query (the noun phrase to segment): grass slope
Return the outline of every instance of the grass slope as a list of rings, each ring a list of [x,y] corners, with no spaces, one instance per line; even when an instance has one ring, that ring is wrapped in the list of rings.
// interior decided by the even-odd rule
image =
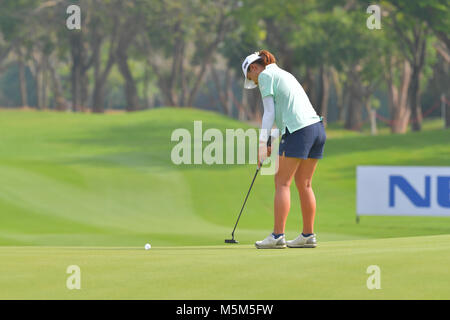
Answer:
[[[0,245],[134,246],[149,242],[155,245],[219,245],[230,233],[255,169],[254,165],[188,165],[176,166],[170,162],[170,153],[176,142],[170,142],[171,133],[177,128],[186,128],[193,132],[193,120],[203,120],[203,129],[250,128],[245,124],[214,113],[191,109],[162,108],[146,112],[112,115],[73,114],[0,111]],[[324,159],[320,161],[313,183],[317,201],[317,231],[320,241],[442,234],[450,233],[450,220],[445,218],[401,217],[363,217],[359,225],[355,225],[355,174],[357,165],[448,165],[450,157],[450,131],[439,129],[440,124],[436,121],[425,124],[424,132],[390,136],[382,127],[380,135],[375,137],[342,130],[333,125],[327,131],[328,138]],[[265,236],[272,228],[273,176],[259,176],[248,202],[237,233],[242,243],[250,243]],[[300,206],[294,184],[292,190],[292,207],[287,226],[288,237],[296,235],[300,227]]]
[[[450,253],[450,220],[446,218],[400,217],[363,217],[359,226],[355,222],[355,174],[357,165],[450,165],[450,131],[441,130],[441,121],[425,122],[423,132],[389,136],[387,128],[381,128],[379,136],[348,132],[333,124],[327,129],[328,141],[313,182],[318,203],[316,230],[320,245],[317,249],[255,250],[251,243],[266,236],[272,228],[273,176],[258,176],[237,232],[240,245],[223,246],[223,238],[228,238],[255,169],[255,165],[175,166],[170,161],[170,153],[175,143],[170,141],[172,130],[186,128],[193,132],[193,120],[203,120],[203,129],[249,128],[249,126],[214,113],[196,110],[163,108],[134,114],[100,115],[4,111],[0,113],[0,284],[0,299],[292,299],[407,299],[450,299],[448,269]],[[292,207],[287,226],[287,238],[296,236],[300,226],[300,208],[295,186],[292,186]],[[79,265],[82,273],[82,291],[66,289],[67,266]],[[367,290],[368,265],[378,265],[381,269],[381,290]],[[143,245],[149,241],[154,247],[144,252]]]

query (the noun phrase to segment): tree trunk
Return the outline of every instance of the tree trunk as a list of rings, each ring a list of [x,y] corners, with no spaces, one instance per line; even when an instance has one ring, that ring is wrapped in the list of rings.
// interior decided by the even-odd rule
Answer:
[[[420,131],[422,123],[422,115],[420,103],[420,79],[425,60],[426,47],[428,30],[429,27],[420,21],[415,21],[415,23],[411,25],[412,37],[411,39],[398,22],[395,13],[393,16],[394,25],[393,25],[400,38],[399,42],[405,57],[409,62],[412,68],[412,75],[409,84],[408,92],[409,106],[411,110],[412,121],[411,122],[413,131]]]
[[[95,85],[93,95],[93,104],[92,111],[95,113],[103,113],[105,109],[104,108],[104,104],[105,86],[105,82],[100,79],[95,80]]]
[[[186,82],[185,71],[184,66],[185,46],[185,41],[182,37],[180,40],[180,47],[179,68],[179,75],[181,86],[181,93],[179,105],[183,106],[187,105],[186,104],[188,90],[188,86]]]
[[[331,67],[330,72],[330,77],[336,93],[336,107],[338,111],[338,121],[342,121],[343,122],[345,118],[343,117],[344,111],[344,101],[345,85],[343,86],[339,78],[339,74],[337,70],[333,67]]]
[[[450,104],[447,103],[445,107],[445,128],[450,129]]]
[[[320,86],[319,97],[318,114],[319,114],[324,117],[324,118],[323,122],[325,127],[327,124],[328,103],[329,97],[329,75],[326,67],[322,65],[320,69]]]
[[[73,112],[79,111],[80,107],[80,105],[81,97],[79,85],[80,87],[80,69],[78,65],[77,58],[73,57],[73,63],[71,71],[71,85],[72,99],[71,108]]]
[[[376,110],[371,107],[370,99],[369,98],[366,104],[366,108],[368,115],[370,119],[371,131],[371,135],[377,135],[377,131],[376,114]]]
[[[388,58],[387,72],[385,73],[388,89],[389,107],[391,118],[391,133],[405,133],[407,129],[411,113],[411,110],[408,105],[408,89],[411,78],[411,68],[409,63],[406,59],[403,62],[402,74],[399,88],[397,88],[394,82],[392,71],[394,67],[393,58]]]
[[[444,120],[444,128],[450,128],[450,103],[446,100],[446,96],[447,95],[443,94],[441,96],[442,113],[442,117]]]
[[[420,131],[422,127],[422,116],[421,99],[420,82],[422,71],[425,61],[427,37],[425,30],[423,35],[421,32],[416,34],[416,42],[415,52],[413,52],[413,56],[412,65],[413,69],[411,81],[408,94],[409,94],[410,103],[412,120],[412,131]]]
[[[307,88],[304,88],[311,103],[315,110],[318,111],[320,107],[319,104],[316,84],[315,77],[313,70],[309,68],[308,67],[306,72],[305,87]]]
[[[105,109],[104,103],[105,101],[105,88],[107,79],[112,68],[115,62],[116,58],[115,52],[116,52],[115,43],[117,27],[116,23],[115,29],[111,38],[110,44],[109,55],[108,60],[104,69],[102,70],[101,66],[100,51],[102,50],[97,50],[95,54],[94,61],[94,73],[95,83],[93,95],[93,102],[92,111],[95,113],[103,113]]]
[[[233,109],[232,92],[232,85],[233,81],[232,70],[229,68],[227,68],[225,80],[226,82],[226,96],[227,108],[226,106],[227,111],[227,115],[230,117],[232,117],[233,113]]]
[[[129,67],[128,61],[129,57],[128,54],[128,50],[130,46],[133,42],[138,32],[139,26],[139,21],[135,21],[135,18],[125,20],[119,31],[119,37],[116,52],[116,61],[120,72],[125,82],[125,93],[127,105],[126,108],[127,111],[135,111],[140,109],[140,103],[137,90],[136,82]]]
[[[72,111],[76,112],[80,110],[81,108],[82,95],[81,90],[82,75],[83,59],[83,55],[82,53],[83,47],[81,39],[81,33],[75,31],[70,37],[70,45],[72,61],[71,76],[72,105]]]
[[[358,65],[354,65],[351,69],[349,73],[349,84],[348,88],[349,92],[349,96],[348,111],[346,115],[346,119],[344,127],[349,130],[361,131],[362,127],[362,109],[365,104],[364,97],[364,91],[362,86],[360,77],[358,73]]]
[[[248,104],[250,112],[249,113],[251,118],[248,120],[255,121],[260,121],[262,117],[262,113],[263,109],[261,96],[259,90],[247,90],[248,92]]]
[[[36,108],[41,111],[43,103],[42,98],[42,91],[43,93],[42,86],[42,70],[41,59],[38,52],[37,56],[35,52],[33,52],[33,60],[30,68],[34,78],[36,87]]]
[[[50,59],[49,61],[48,68],[50,75],[53,90],[54,94],[54,101],[55,109],[58,111],[66,111],[67,109],[67,102],[64,97],[63,94],[61,80],[58,75],[55,69],[56,69],[53,61]]]
[[[19,76],[19,80],[21,99],[21,103],[23,107],[24,107],[28,106],[27,87],[26,79],[25,66],[22,52],[20,48],[18,48],[17,52],[18,58]]]
[[[420,100],[420,70],[414,66],[413,70],[410,87],[409,88],[409,93],[411,112],[411,126],[412,131],[420,131],[422,126],[422,114]]]
[[[89,110],[88,102],[89,98],[88,88],[89,82],[88,74],[87,73],[87,69],[83,68],[81,71],[80,94],[81,94],[80,99],[80,109],[84,112]]]
[[[149,77],[150,77],[148,64],[146,62],[145,66],[144,75],[143,93],[143,97],[145,105],[145,108],[148,109],[152,108],[154,105],[153,101],[150,100],[149,93]]]
[[[41,75],[41,71],[39,70],[37,70],[35,78],[36,88],[36,99],[37,97],[36,104],[36,108],[39,110],[43,109],[42,108],[42,86]]]
[[[136,85],[135,81],[129,67],[128,62],[128,55],[125,51],[127,48],[119,45],[117,55],[117,63],[121,74],[124,79],[125,83],[125,93],[127,105],[126,108],[127,111],[135,111],[140,109],[139,102]]]
[[[48,105],[47,82],[48,84],[47,65],[47,59],[49,59],[45,56],[43,56],[42,59],[42,109],[47,109]]]
[[[312,87],[312,82],[311,69],[308,67],[307,67],[305,72],[305,76],[302,78],[304,79],[301,84],[304,90],[311,102],[312,103],[311,91]]]
[[[249,119],[248,113],[248,98],[247,93],[248,89],[242,88],[242,93],[241,108],[239,108],[239,117],[238,117],[240,121],[245,121]]]
[[[369,115],[370,115],[371,133],[373,135],[377,135],[378,131],[377,129],[376,114],[376,110],[371,108],[370,109]]]
[[[230,115],[228,96],[229,92],[227,91],[230,89],[221,85],[220,78],[218,73],[214,66],[211,66],[211,75],[213,79],[213,81],[216,87],[216,91],[219,99],[220,105],[225,115]],[[229,86],[227,79],[226,80],[224,80],[228,83],[225,85]],[[227,69],[227,74],[229,74],[229,69]]]
[[[4,59],[6,59],[9,55],[10,51],[12,50],[14,46],[14,41],[9,47],[5,48],[0,47],[0,66]]]
[[[361,131],[362,125],[362,109],[363,103],[362,98],[360,93],[356,91],[358,89],[354,88],[350,95],[348,110],[347,116],[345,124],[345,128],[349,130]]]
[[[158,79],[157,83],[162,94],[162,103],[166,106],[173,106],[175,105],[172,99],[172,95],[168,86],[166,79],[160,70],[159,64],[153,60],[150,56],[149,57],[148,55],[147,60],[148,65],[152,66],[152,68],[156,75]],[[149,45],[148,40],[146,43],[145,49],[150,52],[152,51]]]
[[[349,101],[350,99],[349,80],[347,79],[345,83],[343,88],[342,105],[341,109],[340,109],[338,118],[340,123],[345,123],[345,119],[347,118]]]

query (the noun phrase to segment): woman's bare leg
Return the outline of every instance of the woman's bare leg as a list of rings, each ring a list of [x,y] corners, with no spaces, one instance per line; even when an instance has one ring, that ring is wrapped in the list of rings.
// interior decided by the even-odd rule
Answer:
[[[279,165],[278,170],[275,176],[275,188],[274,211],[274,233],[279,234],[284,233],[286,220],[289,213],[290,207],[290,187],[292,180],[299,165],[302,160],[301,159],[279,156]]]
[[[303,233],[308,234],[313,233],[316,208],[316,201],[314,193],[312,187],[312,178],[318,162],[318,159],[309,158],[302,160],[296,171],[295,176],[295,182],[299,193],[302,211],[303,223]]]

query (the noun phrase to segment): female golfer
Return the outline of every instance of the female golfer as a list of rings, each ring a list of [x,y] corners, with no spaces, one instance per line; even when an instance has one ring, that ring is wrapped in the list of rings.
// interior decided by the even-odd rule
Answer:
[[[323,152],[326,139],[326,135],[322,119],[315,111],[302,87],[293,75],[277,66],[275,57],[269,51],[263,50],[248,56],[242,64],[245,80],[244,87],[248,89],[259,87],[263,101],[264,112],[259,140],[258,165],[271,154],[271,149],[266,147],[268,138],[275,122],[282,135],[279,148],[279,166],[275,178],[274,221],[274,232],[264,240],[255,242],[256,247],[262,249],[283,248],[287,247],[296,248],[316,247],[317,243],[313,228],[316,208],[316,202],[312,186],[312,178],[319,159],[323,158]],[[300,235],[292,241],[286,241],[284,233],[286,220],[290,209],[290,185],[294,177],[300,198],[303,221],[303,229]]]

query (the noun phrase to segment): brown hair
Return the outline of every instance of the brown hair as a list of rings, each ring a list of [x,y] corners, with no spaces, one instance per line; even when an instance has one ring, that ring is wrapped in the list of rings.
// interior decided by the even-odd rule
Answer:
[[[266,50],[260,50],[258,54],[261,57],[253,63],[256,63],[265,67],[266,66],[273,63],[276,63],[276,59],[273,54]]]

